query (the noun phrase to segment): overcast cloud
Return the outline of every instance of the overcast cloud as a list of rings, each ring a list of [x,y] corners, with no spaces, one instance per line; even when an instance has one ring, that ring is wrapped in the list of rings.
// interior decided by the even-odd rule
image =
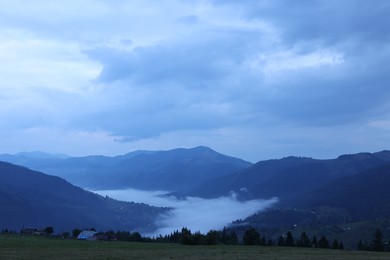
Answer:
[[[139,149],[157,150],[205,145],[227,154],[253,161],[290,155],[310,156],[320,158],[334,157],[340,154],[388,149],[390,137],[390,3],[386,0],[367,1],[363,0],[271,1],[183,1],[179,0],[155,1],[122,0],[114,1],[48,1],[0,0],[0,115],[1,153],[38,150],[75,155],[97,154],[116,155]]]

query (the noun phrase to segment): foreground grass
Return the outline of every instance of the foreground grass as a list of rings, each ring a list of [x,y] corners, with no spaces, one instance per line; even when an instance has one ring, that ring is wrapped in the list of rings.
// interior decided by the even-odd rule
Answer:
[[[185,246],[174,244],[129,243],[125,242],[86,241],[66,240],[42,237],[11,235],[0,235],[0,258],[3,259],[277,259],[281,260],[286,259],[390,259],[390,253],[363,252],[357,251],[332,250],[276,247],[244,246]]]

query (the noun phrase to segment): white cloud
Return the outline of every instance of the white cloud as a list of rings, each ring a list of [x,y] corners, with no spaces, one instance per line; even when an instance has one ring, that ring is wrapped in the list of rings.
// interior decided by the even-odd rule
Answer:
[[[297,54],[289,51],[282,53],[274,53],[271,55],[266,55],[259,58],[262,62],[260,63],[265,63],[263,70],[266,75],[271,75],[275,78],[275,74],[280,73],[287,70],[297,70],[309,68],[319,68],[325,66],[337,65],[344,62],[343,55],[341,54],[323,51],[309,53],[307,54]]]
[[[41,39],[29,34],[29,32],[18,30],[8,31],[0,30],[1,34],[0,49],[0,69],[3,75],[0,79],[0,89],[9,93],[14,93],[16,90],[19,96],[24,96],[29,97],[30,92],[39,92],[39,88],[61,90],[61,91],[78,93],[82,89],[89,84],[92,79],[96,78],[101,69],[100,65],[87,59],[77,44],[70,42],[61,42],[48,39]]]

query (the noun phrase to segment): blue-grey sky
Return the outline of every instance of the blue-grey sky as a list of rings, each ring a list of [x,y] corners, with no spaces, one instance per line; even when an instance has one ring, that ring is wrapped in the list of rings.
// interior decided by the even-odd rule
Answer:
[[[66,0],[60,1],[38,0],[0,1],[0,153],[40,150],[53,153],[64,153],[77,156],[91,154],[117,155],[139,149],[158,150],[205,145],[223,153],[252,161],[296,155],[320,158],[331,158],[343,153],[389,149],[390,135],[390,0],[303,0],[299,1],[281,0],[226,0],[192,1],[174,0],[154,1],[144,0],[88,1]]]

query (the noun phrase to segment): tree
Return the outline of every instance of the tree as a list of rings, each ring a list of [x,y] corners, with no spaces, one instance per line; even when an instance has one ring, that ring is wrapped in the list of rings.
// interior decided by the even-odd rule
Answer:
[[[300,239],[298,241],[297,246],[300,247],[311,247],[311,242],[309,238],[305,232],[302,232]]]
[[[318,243],[318,247],[321,248],[329,248],[329,243],[325,236],[324,235],[322,236],[321,237]]]
[[[46,227],[44,230],[47,235],[50,235],[54,233],[54,228],[52,227]]]
[[[357,250],[361,251],[365,250],[364,246],[361,240],[360,239],[357,246]]]
[[[221,234],[221,238],[220,239],[223,244],[230,245],[234,245],[238,244],[238,238],[236,232],[232,231],[229,232],[227,228],[225,227],[222,232]]]
[[[332,248],[335,249],[339,249],[340,245],[338,241],[336,240],[338,239],[334,239],[333,243],[332,244]]]
[[[220,238],[220,234],[219,232],[214,230],[211,230],[207,233],[206,238],[206,244],[211,245],[215,245],[219,242]]]
[[[167,236],[166,237],[169,242],[174,243],[180,243],[181,241],[181,233],[177,230],[174,231],[174,232]]]
[[[385,246],[383,240],[383,236],[382,232],[379,228],[375,231],[374,236],[374,237],[372,241],[371,246],[372,250],[377,251],[384,251]]]
[[[295,244],[293,236],[291,232],[289,231],[288,230],[285,242],[285,246],[289,246],[293,247]]]
[[[198,231],[196,232],[192,235],[192,243],[193,245],[197,245],[204,244],[204,236]]]
[[[246,230],[243,236],[243,241],[244,245],[259,245],[260,243],[260,234],[253,228],[248,228],[250,229]]]
[[[194,244],[193,243],[192,235],[190,230],[186,228],[182,228],[181,232],[181,236],[180,240],[181,244],[188,245]]]
[[[281,236],[283,235],[279,236],[278,240],[278,244],[276,245],[281,246],[285,246],[285,240],[283,236]]]
[[[236,232],[232,231],[229,232],[227,228],[225,226],[222,231],[221,238],[221,242],[226,245],[237,245],[238,243],[238,238]]]
[[[128,231],[119,231],[115,234],[117,235],[117,239],[120,241],[130,241],[132,240],[131,233]]]
[[[318,243],[317,238],[314,234],[311,244],[312,247],[318,247]]]
[[[82,231],[79,229],[73,229],[72,233],[72,237],[75,238],[79,237],[78,236]]]
[[[230,239],[229,241],[230,243],[228,244],[232,245],[236,245],[240,243],[239,242],[238,238],[237,233],[233,231],[230,235]]]
[[[260,237],[260,243],[258,244],[265,246],[266,244],[266,238],[264,237]]]
[[[135,232],[131,234],[131,241],[136,242],[142,242],[143,240],[141,234],[139,232]]]

